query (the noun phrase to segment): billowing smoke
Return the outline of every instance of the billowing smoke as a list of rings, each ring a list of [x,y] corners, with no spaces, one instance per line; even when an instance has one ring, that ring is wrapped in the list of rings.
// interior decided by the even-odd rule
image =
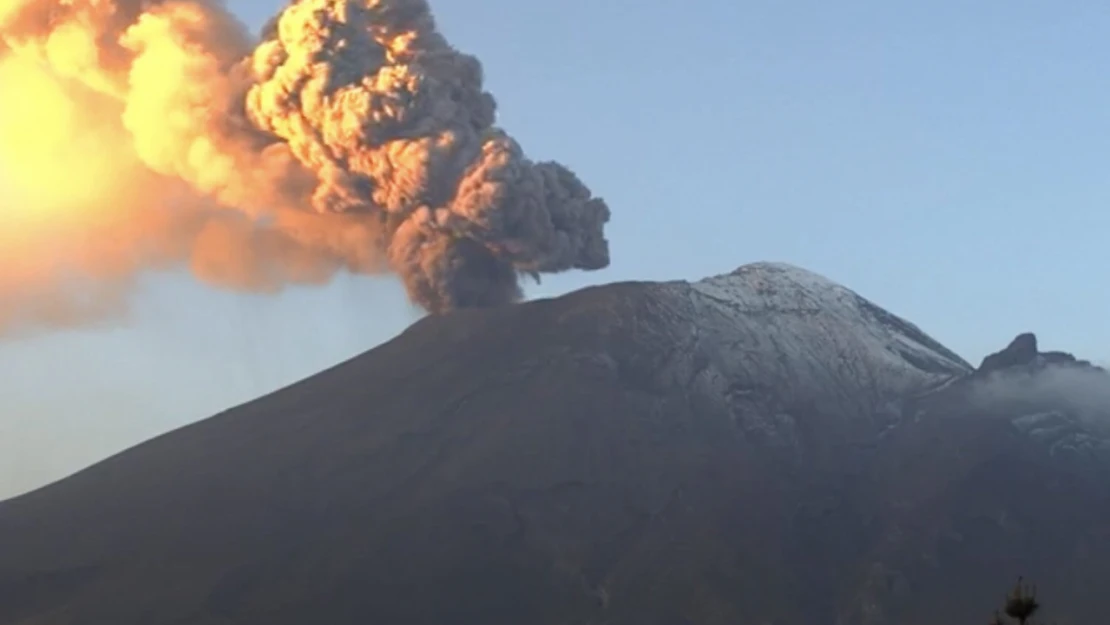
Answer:
[[[556,163],[530,162],[513,139],[495,126],[495,101],[484,89],[480,62],[452,48],[438,31],[425,0],[298,0],[268,23],[259,42],[216,0],[0,0],[0,189],[0,331],[20,325],[79,323],[124,311],[132,284],[143,271],[186,266],[202,280],[233,289],[276,291],[289,284],[322,284],[339,270],[363,273],[396,272],[412,300],[431,312],[512,302],[520,298],[519,275],[607,267],[610,258],[603,229],[610,211],[571,171]]]

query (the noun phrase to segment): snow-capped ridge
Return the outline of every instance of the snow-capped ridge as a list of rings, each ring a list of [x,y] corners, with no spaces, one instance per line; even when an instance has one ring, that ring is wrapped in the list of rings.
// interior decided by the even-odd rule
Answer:
[[[811,271],[782,262],[760,262],[742,266],[732,272],[688,283],[705,323],[719,329],[735,371],[757,372],[762,383],[775,383],[802,402],[818,405],[838,405],[839,413],[871,413],[886,402],[910,392],[922,391],[973,371],[972,366],[911,323],[887,311],[844,286]]]
[[[692,286],[706,296],[727,301],[734,311],[760,316],[772,313],[792,313],[803,316],[822,315],[833,317],[839,322],[836,330],[848,330],[871,343],[884,343],[881,348],[932,372],[967,373],[974,369],[968,362],[929,336],[912,323],[893,314],[842,285],[810,270],[782,262],[758,262],[741,266],[734,271],[695,282]]]

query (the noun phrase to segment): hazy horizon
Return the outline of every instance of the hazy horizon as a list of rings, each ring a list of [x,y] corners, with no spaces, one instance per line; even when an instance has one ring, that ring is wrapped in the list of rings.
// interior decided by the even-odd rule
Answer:
[[[627,280],[699,279],[759,260],[788,262],[827,276],[910,321],[974,364],[1024,330],[1037,333],[1043,349],[1063,350],[1100,363],[1110,359],[1110,297],[1100,285],[1107,277],[1110,187],[1102,169],[1110,139],[1110,90],[1103,82],[1110,9],[1087,2],[1061,10],[993,2],[971,8],[951,1],[906,9],[871,2],[848,9],[816,3],[784,6],[706,0],[698,5],[565,2],[527,5],[500,0],[431,2],[441,27],[453,44],[483,61],[487,87],[499,101],[499,119],[534,160],[556,159],[573,169],[611,208],[612,266],[602,271],[564,273],[526,287],[529,297],[547,297],[593,284]],[[0,341],[0,499],[55,480],[145,439],[229,408],[356,355],[392,337],[420,316],[394,278],[339,278],[326,287],[291,289],[279,296],[248,296],[212,289],[177,271],[144,277],[128,317],[102,326],[39,333]],[[231,1],[231,8],[255,30],[281,3]]]

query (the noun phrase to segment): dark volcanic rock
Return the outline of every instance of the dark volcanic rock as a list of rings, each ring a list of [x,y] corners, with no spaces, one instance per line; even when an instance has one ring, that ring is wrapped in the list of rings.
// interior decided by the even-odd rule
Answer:
[[[1017,336],[1005,349],[985,357],[978,371],[993,371],[1032,363],[1038,355],[1038,348],[1036,336],[1032,333],[1024,333]]]
[[[1089,361],[1077,359],[1073,354],[1058,351],[1042,352],[1038,351],[1037,337],[1032,333],[1021,333],[1007,347],[1000,351],[986,356],[977,370],[980,375],[1006,371],[1022,368],[1029,370],[1037,370],[1052,366],[1059,366],[1080,368],[1103,371],[1103,369],[1095,366]]]
[[[0,504],[0,625],[71,625],[536,624],[928,624],[985,619],[1017,573],[1036,578],[1052,614],[1088,623],[1100,614],[1096,581],[1110,577],[1105,439],[1097,425],[1106,412],[1098,394],[1105,377],[1055,378],[1055,364],[1011,374],[979,372],[909,323],[837,285],[788,265],[760,264],[699,282],[613,284],[524,305],[426,319],[376,350],[267,397],[145,443],[47,488]]]

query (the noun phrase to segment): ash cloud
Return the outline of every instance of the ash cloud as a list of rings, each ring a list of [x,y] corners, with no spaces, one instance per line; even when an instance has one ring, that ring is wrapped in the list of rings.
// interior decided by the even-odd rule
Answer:
[[[227,288],[273,292],[289,284],[326,282],[336,271],[397,274],[413,301],[432,313],[519,300],[519,275],[606,268],[610,256],[604,233],[610,209],[561,164],[529,161],[516,141],[495,125],[496,101],[484,89],[480,61],[453,48],[439,32],[425,0],[299,0],[272,18],[257,40],[218,2],[167,0],[0,0],[0,79],[7,93],[35,93],[34,108],[0,101],[0,169],[16,192],[1,216],[0,331],[18,323],[73,323],[118,313],[136,276],[144,271],[184,265],[202,279]]]

